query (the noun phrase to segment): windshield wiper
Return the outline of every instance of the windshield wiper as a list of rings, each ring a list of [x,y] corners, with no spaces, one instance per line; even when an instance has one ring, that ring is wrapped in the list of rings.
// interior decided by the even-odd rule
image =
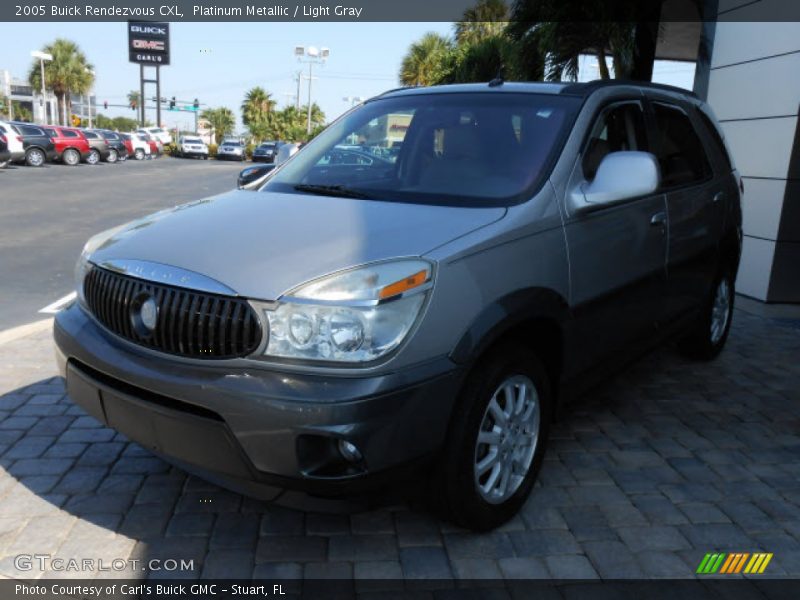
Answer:
[[[371,199],[371,196],[357,190],[340,185],[298,184],[294,186],[295,190],[308,193],[322,195],[338,197],[360,199]]]

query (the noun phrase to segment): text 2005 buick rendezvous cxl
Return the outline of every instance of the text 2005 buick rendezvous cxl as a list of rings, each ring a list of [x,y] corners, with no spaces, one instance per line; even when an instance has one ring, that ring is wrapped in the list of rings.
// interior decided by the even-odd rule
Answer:
[[[78,301],[56,318],[55,335],[70,397],[98,419],[173,461],[230,486],[266,496],[288,488],[319,495],[353,493],[424,465],[445,515],[474,530],[490,528],[511,517],[527,497],[540,466],[554,409],[605,373],[667,337],[677,334],[686,353],[708,360],[721,351],[730,326],[741,235],[740,183],[709,108],[687,92],[664,87],[621,84],[516,84],[491,83],[393,91],[371,100],[340,118],[270,177],[259,192],[237,191],[163,211],[90,239],[77,266]],[[345,146],[362,160],[331,160]]]

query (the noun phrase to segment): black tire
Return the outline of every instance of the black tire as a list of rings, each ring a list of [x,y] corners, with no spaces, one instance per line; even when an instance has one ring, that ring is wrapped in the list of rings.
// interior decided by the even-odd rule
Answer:
[[[717,357],[722,350],[729,335],[733,314],[735,294],[735,269],[728,267],[723,267],[715,278],[712,286],[697,318],[691,326],[688,332],[679,342],[678,347],[682,354],[691,359],[708,361]],[[727,303],[720,299],[720,295],[727,295]]]
[[[550,384],[545,369],[537,356],[522,344],[508,343],[497,347],[478,361],[466,381],[459,397],[449,429],[446,444],[433,478],[431,501],[442,517],[471,530],[484,531],[496,528],[514,516],[529,496],[544,457],[553,407]],[[508,490],[508,496],[488,501],[486,492],[479,491],[479,484],[493,488],[490,479],[502,481],[503,475],[494,475],[494,466],[489,470],[485,482],[476,474],[479,464],[489,457],[492,449],[488,448],[482,459],[478,457],[486,445],[477,444],[479,431],[504,437],[483,428],[492,417],[489,405],[496,395],[498,406],[502,397],[508,398],[500,389],[501,384],[520,379],[532,382],[538,399],[538,423],[530,428],[536,430],[536,438],[526,471],[511,476],[517,479]],[[509,453],[509,449],[499,442],[499,457]]]
[[[94,165],[98,164],[100,161],[100,156],[98,151],[93,149],[90,152],[86,159],[87,164]]]
[[[136,160],[140,161],[144,159],[145,157],[145,153],[143,149],[141,148],[136,148],[134,152],[134,156]]]
[[[31,148],[26,152],[25,159],[25,163],[29,166],[36,167],[40,167],[44,165],[46,161],[46,157],[45,152],[38,148]]]
[[[119,155],[116,149],[111,149],[107,158],[107,162],[113,164],[119,161]]]

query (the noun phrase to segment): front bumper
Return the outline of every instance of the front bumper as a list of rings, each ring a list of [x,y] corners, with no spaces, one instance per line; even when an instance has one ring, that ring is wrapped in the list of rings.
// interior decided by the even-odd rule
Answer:
[[[243,492],[262,497],[273,497],[276,490],[291,489],[324,496],[359,493],[396,481],[399,474],[414,473],[417,466],[424,465],[442,447],[461,375],[446,357],[408,371],[361,377],[328,377],[282,372],[256,366],[247,361],[191,361],[150,352],[114,337],[75,304],[57,315],[54,328],[58,362],[71,398],[98,419],[142,445],[201,475]],[[356,463],[348,462],[337,452],[340,438],[354,443],[364,457]]]

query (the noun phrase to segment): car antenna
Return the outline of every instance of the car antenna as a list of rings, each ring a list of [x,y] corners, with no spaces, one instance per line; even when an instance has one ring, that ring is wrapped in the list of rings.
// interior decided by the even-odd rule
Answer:
[[[488,85],[490,87],[497,87],[503,85],[504,81],[504,66],[502,63],[499,68],[495,78],[490,81]]]

